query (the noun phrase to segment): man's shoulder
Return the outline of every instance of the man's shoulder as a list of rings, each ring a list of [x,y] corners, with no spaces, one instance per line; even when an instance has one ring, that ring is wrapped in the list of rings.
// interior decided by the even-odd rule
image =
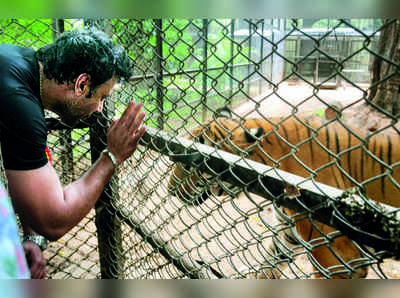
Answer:
[[[21,49],[22,47],[17,45],[11,44],[6,44],[0,43],[0,52],[10,52],[14,51],[14,52]]]
[[[0,44],[0,66],[4,71],[7,65],[13,65],[19,67],[24,67],[22,68],[28,67],[29,69],[31,63],[35,60],[35,56],[34,58],[35,50],[11,44]]]
[[[20,45],[8,44],[0,43],[0,53],[13,54],[13,55],[18,54],[30,53],[34,53],[36,51],[30,48],[19,46]]]
[[[38,64],[34,55],[35,51],[31,49],[9,44],[0,44],[0,93],[3,98],[3,102],[7,101],[10,96],[14,98],[18,95],[17,92],[26,93],[21,95],[37,97],[38,96],[39,84],[38,76],[34,75],[38,73]]]

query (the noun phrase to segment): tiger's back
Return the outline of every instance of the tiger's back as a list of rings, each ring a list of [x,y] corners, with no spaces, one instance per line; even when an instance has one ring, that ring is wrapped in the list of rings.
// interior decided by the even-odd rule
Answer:
[[[336,121],[328,124],[317,121],[304,121],[291,118],[280,124],[278,129],[274,130],[266,120],[262,120],[263,128],[267,133],[265,137],[261,139],[261,145],[255,149],[250,158],[259,162],[271,165],[271,161],[265,158],[269,153],[274,161],[278,161],[280,169],[306,178],[314,177],[316,181],[341,189],[347,189],[357,186],[365,187],[367,196],[372,199],[396,207],[400,207],[400,199],[396,199],[400,193],[400,186],[396,183],[400,181],[400,170],[398,166],[400,159],[400,153],[397,149],[400,138],[396,132],[382,134],[368,135],[352,128],[352,133],[340,123]]]
[[[347,189],[357,186],[365,187],[367,196],[372,199],[396,207],[400,207],[400,199],[396,199],[400,193],[400,171],[399,167],[400,154],[398,145],[400,138],[396,131],[384,134],[368,135],[352,128],[352,133],[337,121],[325,123],[319,119],[302,119],[291,117],[287,119],[276,118],[266,119],[261,118],[240,120],[221,117],[194,128],[193,133],[193,139],[225,151],[245,157],[267,165],[276,167],[280,169],[305,178],[313,177],[316,181],[341,189]],[[180,172],[176,167],[175,172],[178,177],[183,177]]]
[[[289,118],[234,119],[227,117],[220,117],[200,125],[193,130],[191,139],[228,152],[248,158],[253,160],[308,179],[311,177],[317,181],[341,189],[346,189],[356,186],[365,187],[367,196],[374,200],[396,207],[400,207],[398,180],[400,182],[400,172],[398,168],[400,157],[398,150],[399,136],[397,132],[373,135],[355,130],[351,132],[338,121],[328,121],[318,118],[297,118],[293,116]],[[306,242],[312,241],[313,245],[311,252],[313,259],[312,264],[316,263],[326,269],[324,276],[335,278],[361,278],[367,276],[368,268],[362,254],[349,238],[343,235],[332,238],[327,246],[324,242],[325,236],[335,232],[333,228],[318,222],[312,222],[305,218],[300,218],[291,210],[281,207],[281,210],[295,221],[296,231]],[[178,163],[175,167],[168,186],[170,193],[194,205],[202,204],[213,192],[208,180],[196,168]],[[272,267],[266,262],[266,268],[259,278],[279,278],[284,263]],[[281,240],[272,242],[268,249],[271,255],[279,255],[282,247],[276,245]],[[295,233],[289,226],[276,236],[286,240],[288,231]],[[323,276],[319,273],[314,273],[318,278]],[[318,272],[318,266],[313,268]]]

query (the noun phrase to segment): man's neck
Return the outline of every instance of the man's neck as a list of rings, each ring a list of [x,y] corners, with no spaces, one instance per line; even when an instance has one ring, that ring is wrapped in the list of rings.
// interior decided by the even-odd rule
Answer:
[[[40,71],[42,72],[41,79],[41,83],[40,85],[41,91],[40,93],[43,106],[45,109],[56,113],[58,112],[56,108],[61,102],[65,102],[69,97],[71,92],[73,92],[73,86],[70,84],[58,84],[55,79],[48,79],[43,72],[43,65],[39,62]]]

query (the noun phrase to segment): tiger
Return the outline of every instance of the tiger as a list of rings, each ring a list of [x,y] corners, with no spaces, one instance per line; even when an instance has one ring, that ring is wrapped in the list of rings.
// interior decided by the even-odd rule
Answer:
[[[340,121],[333,121],[331,117],[302,117],[297,116],[243,119],[232,117],[232,112],[228,109],[221,109],[216,112],[215,117],[194,128],[189,139],[235,154],[240,155],[260,163],[306,178],[313,177],[315,181],[343,190],[349,189],[361,183],[365,187],[366,195],[371,199],[395,207],[400,207],[399,193],[400,168],[399,134],[394,130],[390,133],[366,133],[353,128],[351,133]],[[295,227],[283,230],[278,236],[292,246],[298,244],[299,237],[307,242],[314,241],[311,253],[315,278],[365,278],[368,273],[368,265],[363,266],[361,252],[354,242],[344,235],[334,238],[329,246],[321,244],[326,234],[334,233],[335,229],[319,222],[311,222],[305,218],[298,219],[294,211],[281,206],[274,211],[279,221],[289,217],[295,220]],[[177,162],[170,177],[168,187],[169,192],[183,201],[198,205],[208,198],[213,191],[209,189],[204,190],[207,181],[203,181],[202,174],[188,165]],[[252,273],[250,277],[271,279],[280,277],[284,266],[273,268],[266,265],[261,274]],[[281,241],[273,241],[267,249],[272,253],[283,256],[286,245],[280,245]],[[343,266],[344,262],[353,268]]]

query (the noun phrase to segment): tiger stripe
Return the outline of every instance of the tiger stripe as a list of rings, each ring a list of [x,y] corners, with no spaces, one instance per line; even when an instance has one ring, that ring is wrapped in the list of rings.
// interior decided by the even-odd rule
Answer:
[[[285,140],[289,140],[289,135],[287,131],[286,127],[283,122],[280,127],[282,128]]]
[[[210,129],[195,129],[193,135],[196,140],[199,134],[207,134],[213,146],[217,145],[225,151],[241,155],[267,165],[271,165],[283,170],[305,178],[309,178],[310,173],[302,168],[301,163],[313,170],[322,169],[316,173],[315,180],[328,185],[342,189],[353,187],[354,183],[359,184],[369,179],[373,180],[365,185],[367,195],[373,199],[400,208],[400,202],[396,201],[400,194],[400,190],[384,176],[377,179],[371,179],[380,175],[386,171],[386,166],[390,166],[400,161],[399,138],[396,134],[386,135],[373,135],[360,142],[359,136],[367,137],[358,131],[353,134],[340,124],[331,123],[322,127],[324,123],[318,119],[304,119],[304,124],[296,118],[283,119],[279,118],[265,119],[232,119],[224,117],[207,122],[205,126]],[[360,260],[360,253],[346,236],[333,239],[328,250],[324,250],[324,246],[316,245],[312,250],[313,256],[317,262],[328,270],[334,272],[340,269],[327,269],[340,267],[344,260],[348,265],[353,260]],[[204,185],[198,188],[200,174],[196,169],[186,172],[193,176],[187,177],[180,167],[176,165],[167,188],[186,202],[201,197],[203,202],[212,192],[204,189]],[[291,210],[281,207],[291,218],[296,219],[296,225],[290,232],[296,231],[306,241],[319,238],[329,231],[335,230],[318,222],[311,223],[308,219],[298,219]],[[366,277],[366,267],[353,267],[352,277]],[[392,174],[393,180],[400,181],[400,169],[395,169]],[[297,146],[296,156],[287,156],[293,146]],[[253,141],[247,134],[258,131]],[[347,278],[348,274],[338,273],[338,277]],[[258,135],[260,127],[264,132],[263,136]],[[272,247],[270,251],[276,251],[277,247]],[[289,235],[285,234],[283,238],[287,240]],[[355,261],[354,266],[358,264],[363,261]],[[281,123],[277,127],[272,123]],[[194,194],[197,190],[202,193]],[[329,163],[329,167],[323,167]],[[376,158],[369,156],[373,154]]]
[[[383,154],[384,149],[382,144],[380,144],[379,149],[379,155],[380,163],[381,173],[383,173],[385,169],[385,168],[382,162],[383,160]],[[380,180],[381,182],[381,191],[384,197],[385,193],[385,180],[383,175]]]
[[[399,137],[393,134],[364,136],[365,141],[360,141],[359,136],[363,138],[363,134],[357,131],[351,133],[340,124],[331,123],[327,125],[317,119],[312,120],[306,119],[302,122],[295,118],[284,119],[274,118],[267,120],[262,118],[254,119],[240,119],[218,118],[203,125],[204,129],[195,129],[194,139],[199,139],[196,135],[203,134],[211,145],[235,154],[243,154],[247,157],[268,165],[277,166],[281,169],[290,171],[295,174],[310,176],[310,172],[301,167],[301,162],[314,171],[320,169],[315,176],[316,181],[321,182],[342,189],[353,187],[354,183],[358,184],[386,172],[386,166],[379,162],[380,159],[389,166],[400,159],[400,153],[395,150],[394,144],[399,144]],[[384,177],[380,178],[366,184],[367,193],[373,198],[381,201],[390,202],[395,201],[389,195],[389,191],[398,194],[399,190]],[[264,131],[264,137],[255,137],[253,143],[244,137],[245,133],[250,135],[252,131],[259,131],[260,126]],[[292,146],[298,146],[294,157],[290,155]],[[253,144],[257,140],[261,140],[257,146]],[[395,175],[399,177],[400,171],[396,171]],[[328,167],[323,166],[330,162]],[[273,123],[281,123],[277,126]],[[377,157],[369,156],[373,154]],[[396,206],[400,204],[396,202]]]
[[[306,120],[307,125],[308,125],[306,128],[307,133],[307,137],[310,138],[309,145],[310,143],[310,148],[309,152],[311,153],[311,164],[314,164],[315,162],[314,156],[313,143],[312,145],[313,141],[310,127],[307,127],[309,126],[309,122],[307,121]]]
[[[361,154],[359,166],[360,178],[360,182],[363,182],[364,180],[364,160],[365,152],[362,148],[364,147],[362,145],[361,147]]]
[[[351,167],[351,163],[352,159],[351,161],[352,150],[349,150],[347,154],[347,162],[348,172],[349,176],[353,177],[353,175]],[[352,145],[351,138],[351,134],[349,134],[348,137],[348,145],[349,149]]]
[[[387,163],[390,167],[392,164],[392,138],[389,136],[387,136],[388,146],[388,153],[387,151],[388,161]]]
[[[377,145],[376,138],[373,139],[373,144],[372,153],[373,155],[377,156]],[[372,170],[374,173],[377,165],[377,162],[372,158],[371,158],[373,163],[372,166]]]
[[[341,188],[345,188],[347,185],[347,179],[343,173],[343,169],[341,159],[337,160],[336,158],[336,161],[339,167],[338,170],[341,176],[343,184]],[[339,155],[341,151],[340,146],[339,136],[338,132],[336,128],[334,128],[334,134],[335,146],[336,150],[334,154]]]
[[[226,133],[225,132],[219,125],[214,125],[214,132],[215,130],[214,136],[218,138],[213,138],[216,140],[223,140]],[[217,134],[218,132],[218,136]]]
[[[336,174],[336,172],[337,168],[333,165],[331,165],[329,166],[331,174],[335,181],[335,185],[333,185],[337,188],[340,188],[340,183]],[[330,151],[332,151],[330,134],[330,131],[327,126],[325,126],[325,130],[326,140],[325,147]],[[331,153],[327,152],[326,151],[327,157],[327,161],[330,162],[335,158],[333,157],[332,157]],[[336,154],[337,154],[337,152],[333,152]]]

